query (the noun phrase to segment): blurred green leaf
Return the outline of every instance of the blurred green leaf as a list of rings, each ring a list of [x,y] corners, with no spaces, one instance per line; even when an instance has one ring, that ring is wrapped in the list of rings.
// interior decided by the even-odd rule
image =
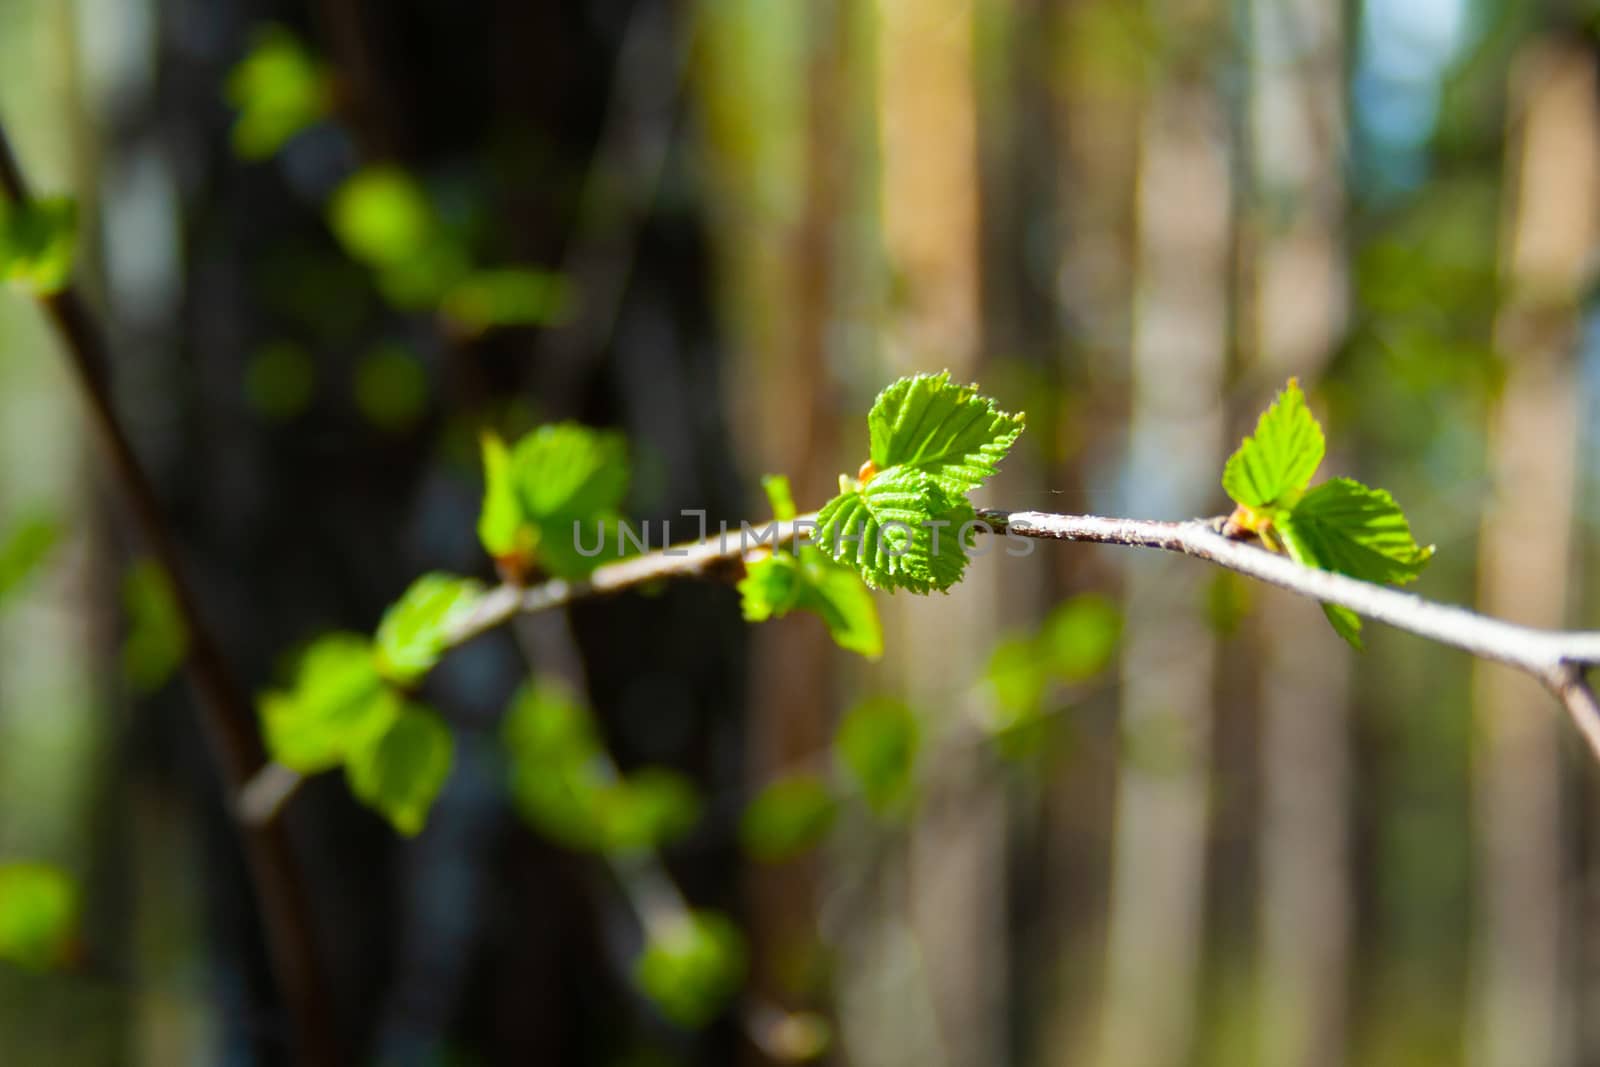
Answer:
[[[43,566],[60,539],[61,529],[58,523],[48,516],[36,515],[16,523],[0,542],[0,604]]]
[[[687,1028],[701,1028],[716,1018],[742,987],[746,968],[746,951],[743,936],[728,918],[716,912],[692,911],[675,918],[653,933],[635,968],[635,978],[642,992],[651,999],[665,1017]]]
[[[478,523],[479,540],[491,557],[497,560],[510,560],[526,554],[531,548],[532,530],[525,524],[513,474],[510,451],[498,435],[486,432],[480,438],[485,488]]]
[[[265,693],[259,702],[267,750],[275,761],[305,775],[337,767],[356,752],[369,747],[387,731],[401,711],[401,698],[386,686],[377,669],[371,643],[362,635],[334,632],[318,639],[302,654],[292,689]]]
[[[570,283],[560,273],[526,268],[505,268],[493,270],[476,270],[463,277],[444,295],[441,311],[448,320],[467,335],[476,335],[499,327],[551,325],[560,323],[570,316],[573,301]]]
[[[1211,577],[1206,587],[1206,617],[1213,630],[1223,636],[1232,636],[1238,632],[1249,612],[1253,601],[1253,592],[1249,583],[1236,573],[1225,570],[1220,570]]]
[[[1098,594],[1088,593],[1073,597],[1056,608],[1044,623],[1042,634],[1043,648],[1051,668],[1062,680],[1073,683],[1084,681],[1097,675],[1106,669],[1115,653],[1121,636],[1121,612],[1110,599]]]
[[[148,695],[164,685],[183,662],[188,650],[188,635],[169,576],[154,560],[140,560],[130,567],[122,580],[122,597],[128,628],[122,649],[123,674],[136,692]]]
[[[699,818],[700,804],[690,781],[675,772],[649,767],[624,778],[616,774],[610,765],[588,712],[567,687],[543,678],[518,690],[501,734],[510,760],[511,793],[521,816],[547,837],[570,848],[607,853],[624,853],[657,848],[689,830]]]
[[[245,392],[251,408],[270,419],[285,420],[303,413],[314,399],[316,383],[316,366],[309,353],[302,347],[290,342],[276,342],[264,346],[250,357],[245,370]]]
[[[453,737],[443,720],[432,711],[413,704],[402,709],[375,742],[359,746],[350,752],[345,771],[352,791],[359,799],[385,816],[399,833],[413,837],[422,830],[432,805],[449,776],[453,760]]]
[[[20,203],[0,201],[0,278],[36,295],[48,295],[60,291],[70,280],[75,256],[77,236],[77,210],[75,202],[68,198],[50,197]]]
[[[332,99],[331,81],[326,69],[311,56],[295,36],[280,26],[265,26],[254,32],[249,53],[230,71],[225,86],[226,100],[240,112],[232,131],[233,150],[241,158],[249,160],[265,159],[275,154],[291,138],[329,113]]]
[[[844,717],[835,736],[834,751],[840,765],[860,787],[869,806],[880,816],[893,817],[903,814],[914,793],[916,768],[921,738],[920,723],[911,709],[901,701],[885,698],[873,698],[860,703]]]
[[[80,911],[80,896],[76,883],[59,868],[36,863],[0,863],[0,958],[31,970],[46,970],[69,963],[77,934]]]
[[[756,859],[765,862],[777,862],[789,859],[815,846],[832,826],[837,810],[837,801],[826,782],[815,774],[793,774],[768,784],[747,807],[741,823],[741,838],[747,852]]]
[[[976,488],[995,473],[997,465],[1023,430],[1023,417],[1000,412],[994,401],[977,393],[976,389],[951,383],[947,372],[902,378],[882,390],[868,415],[872,463],[880,474],[901,465],[923,471],[947,494],[958,498]]]
[[[377,165],[362,170],[351,176],[335,193],[331,205],[331,223],[335,234],[351,256],[375,267],[391,267],[428,256],[428,246],[436,237],[439,225],[431,204],[423,189],[409,174],[393,166]]]
[[[1387,491],[1369,488],[1348,478],[1327,481],[1308,492],[1276,525],[1290,556],[1304,564],[1349,575],[1366,581],[1403,584],[1415,579],[1432,555],[1434,548],[1417,545],[1404,514]],[[1324,610],[1338,634],[1359,649],[1360,619],[1347,609],[1324,604]]]
[[[1034,639],[1027,636],[1015,636],[998,641],[991,653],[985,679],[1002,714],[996,725],[1000,728],[1037,714],[1050,682],[1049,664]]]
[[[392,682],[404,686],[414,685],[431,670],[446,649],[451,631],[475,611],[484,593],[483,585],[475,580],[436,572],[426,574],[414,581],[400,599],[387,610],[376,633],[376,662],[379,673]]]
[[[1292,506],[1320,465],[1326,448],[1320,426],[1307,408],[1304,395],[1295,379],[1290,379],[1286,388],[1260,417],[1254,435],[1246,439],[1227,461],[1222,480],[1223,488],[1235,502],[1246,507],[1258,509]]]
[[[382,429],[393,432],[403,431],[416,425],[426,413],[429,388],[427,374],[420,361],[408,350],[398,345],[384,344],[372,349],[358,363],[355,373],[355,397],[358,409],[369,422]]]
[[[798,514],[793,500],[790,483],[787,477],[780,475],[765,475],[760,481],[776,521],[782,522],[793,520]]]

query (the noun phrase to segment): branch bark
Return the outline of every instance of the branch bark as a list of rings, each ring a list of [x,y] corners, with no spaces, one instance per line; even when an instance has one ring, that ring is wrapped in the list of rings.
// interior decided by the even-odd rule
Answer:
[[[166,521],[157,494],[117,416],[111,389],[109,347],[98,323],[75,287],[69,286],[38,299],[63,342],[64,351],[110,462],[110,469],[145,547],[167,573],[189,639],[184,669],[196,695],[201,724],[229,795],[235,795],[267,764],[252,704],[235,680],[185,578],[177,540]],[[316,945],[312,910],[298,861],[282,823],[241,822],[241,834],[280,994],[292,1024],[298,1063],[331,1065],[340,1061]],[[0,122],[0,197],[22,205],[31,199],[30,189],[5,129]]]
[[[1600,760],[1600,703],[1585,677],[1585,669],[1600,663],[1600,632],[1542,630],[1513,623],[1332,572],[1307,567],[1253,544],[1222,536],[1220,518],[1179,522],[987,509],[978,511],[986,532],[1024,538],[1104,544],[1169,551],[1202,560],[1302,596],[1348,608],[1365,617],[1457,649],[1522,670],[1540,681],[1565,707],[1596,758]],[[745,561],[792,544],[816,525],[814,513],[770,525],[776,535],[758,546],[735,530],[697,542],[658,550],[599,566],[583,581],[552,580],[526,588],[503,585],[487,594],[478,609],[450,635],[449,645],[458,645],[500,625],[519,612],[536,612],[676,578],[737,578]]]

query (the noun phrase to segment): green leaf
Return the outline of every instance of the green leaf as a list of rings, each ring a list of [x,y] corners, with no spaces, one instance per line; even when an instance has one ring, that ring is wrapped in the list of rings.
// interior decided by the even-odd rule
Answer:
[[[81,907],[78,886],[67,874],[55,867],[34,863],[8,863],[0,866],[0,958],[31,970],[47,970],[70,962],[77,933]]]
[[[766,475],[760,480],[772,510],[774,519],[781,522],[793,520],[798,515],[794,504],[789,481],[784,475]]]
[[[1090,593],[1073,597],[1054,610],[1046,621],[1042,632],[1043,648],[1052,669],[1062,680],[1073,683],[1085,681],[1106,669],[1115,653],[1121,635],[1121,613],[1111,600],[1101,595]]]
[[[875,601],[870,590],[856,572],[827,558],[817,548],[802,547],[800,556],[801,570],[806,579],[797,602],[798,607],[816,614],[821,618],[838,646],[871,659],[880,658],[883,652],[883,636]]]
[[[965,497],[949,493],[931,474],[911,467],[899,466],[880,472],[859,488],[850,489],[829,501],[821,511],[810,541],[836,560],[852,565],[871,588],[906,589],[918,594],[947,589],[960,580],[968,559],[960,538],[961,527],[975,519],[975,511]]]
[[[415,705],[404,707],[375,741],[350,751],[345,771],[351,790],[359,799],[385,816],[400,834],[414,836],[422,830],[432,805],[449,776],[453,759],[453,737],[443,720],[432,711]]]
[[[619,510],[625,495],[629,479],[626,443],[620,434],[595,430],[570,421],[540,427],[518,441],[512,461],[517,489],[526,515],[534,521],[559,525],[576,520],[590,520]]]
[[[482,584],[474,580],[441,573],[428,573],[417,579],[385,614],[377,630],[375,657],[378,671],[387,679],[402,686],[414,685],[432,669],[448,646],[451,633],[477,609],[484,592]]]
[[[146,694],[154,692],[166,683],[182,663],[187,653],[188,635],[169,576],[154,560],[140,560],[130,567],[122,580],[122,600],[128,623],[128,630],[122,648],[122,664],[125,677],[136,692]]]
[[[744,618],[752,623],[780,617],[797,608],[815,613],[822,619],[836,643],[842,648],[874,659],[882,655],[882,632],[870,590],[850,567],[834,562],[813,546],[802,546],[797,554],[783,550],[746,565],[746,576],[738,584]]]
[[[902,702],[885,698],[874,698],[861,703],[845,716],[835,736],[834,751],[841,766],[860,787],[869,806],[881,816],[899,816],[908,805],[915,788],[914,774],[920,747],[920,724],[912,710]]]
[[[951,384],[948,372],[902,378],[881,391],[868,416],[872,463],[880,474],[900,465],[922,470],[953,498],[963,496],[996,472],[996,467],[1023,429],[1022,417],[1001,412],[992,400],[977,393],[975,389]]]
[[[75,202],[68,198],[51,197],[31,200],[19,204],[0,201],[0,281],[9,282],[35,295],[48,295],[60,291],[69,283],[75,256],[77,232],[77,211]]]
[[[1416,578],[1433,553],[1433,548],[1418,546],[1401,509],[1387,491],[1370,488],[1348,478],[1329,480],[1306,493],[1288,513],[1277,518],[1275,526],[1289,555],[1302,564],[1341,573],[1371,582],[1404,584]],[[1337,633],[1359,648],[1360,618],[1346,609],[1325,605],[1324,609]]]
[[[372,648],[365,636],[335,632],[320,638],[301,656],[293,689],[266,693],[259,702],[268,753],[277,762],[305,775],[339,766],[355,751],[369,747],[387,731],[400,712],[401,698],[385,685],[376,667]]]
[[[0,603],[14,592],[43,565],[58,542],[61,532],[58,522],[48,517],[40,515],[28,518],[14,525],[0,544]]]
[[[229,73],[225,86],[225,98],[240,112],[232,131],[233,150],[241,159],[256,160],[269,158],[300,131],[322,119],[330,112],[332,97],[331,80],[325,68],[313,59],[296,37],[280,26],[267,26],[254,33],[250,51]]]
[[[357,409],[370,424],[388,432],[403,432],[416,426],[426,413],[430,395],[427,371],[416,355],[403,346],[391,343],[376,346],[361,357],[355,368],[354,393]]]
[[[744,979],[747,955],[743,937],[734,924],[721,913],[697,910],[671,918],[652,931],[647,947],[635,965],[635,981],[665,1017],[687,1028],[700,1028],[712,1021],[741,989]]]
[[[701,807],[698,795],[689,779],[680,773],[662,768],[650,767],[603,785],[595,794],[599,828],[598,845],[607,853],[624,853],[654,850],[687,834],[699,820]]]
[[[798,560],[787,552],[779,551],[771,555],[747,564],[745,577],[738,582],[743,618],[749,622],[760,622],[784,616],[797,605],[804,586],[804,581]]]
[[[747,852],[758,861],[777,862],[789,859],[815,846],[831,828],[837,812],[837,801],[827,783],[817,775],[801,773],[778,779],[766,786],[748,806],[741,821],[741,839]]]
[[[486,431],[481,439],[485,486],[483,502],[478,522],[479,538],[485,549],[495,560],[507,560],[516,558],[526,551],[531,534],[524,521],[513,475],[510,451],[498,435]]]
[[[1252,508],[1276,508],[1292,506],[1321,463],[1325,449],[1323,431],[1307,407],[1304,395],[1295,379],[1290,379],[1286,388],[1260,418],[1254,435],[1246,438],[1227,462],[1222,479],[1223,488],[1236,503]]]

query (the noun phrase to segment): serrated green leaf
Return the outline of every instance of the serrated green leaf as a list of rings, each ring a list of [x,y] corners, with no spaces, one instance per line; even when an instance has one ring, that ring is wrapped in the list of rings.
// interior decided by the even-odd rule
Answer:
[[[345,772],[353,794],[385,817],[402,835],[415,836],[424,826],[431,807],[448,778],[453,762],[453,737],[443,720],[430,710],[414,705],[403,708],[385,731],[372,742],[350,751]]]
[[[975,389],[950,383],[948,372],[902,378],[881,391],[868,416],[871,461],[879,473],[901,466],[923,470],[952,497],[962,497],[989,477],[1023,429],[1022,417],[1001,412],[992,400],[977,393]]]
[[[63,289],[70,279],[77,244],[77,210],[75,202],[68,198],[46,197],[20,203],[0,201],[0,280],[14,284],[35,295],[50,295]]]
[[[747,852],[761,862],[778,862],[789,859],[815,846],[831,828],[837,811],[837,801],[828,785],[819,775],[801,773],[778,779],[765,787],[748,806],[741,821],[741,839]]]
[[[788,478],[781,475],[766,475],[760,480],[772,510],[774,519],[781,522],[793,520],[797,515]]]
[[[677,916],[653,930],[648,945],[635,966],[635,979],[641,991],[652,1000],[665,1017],[687,1028],[699,1028],[714,1020],[743,985],[747,954],[743,938],[736,926],[721,913],[697,910]]]
[[[920,723],[910,708],[900,701],[876,697],[863,702],[850,711],[840,723],[834,742],[834,752],[841,767],[859,785],[870,808],[880,816],[893,817],[903,813],[915,790],[914,775],[921,743]]]
[[[490,556],[498,560],[515,559],[530,547],[532,531],[527,528],[516,488],[510,452],[502,439],[494,433],[485,433],[481,439],[485,487],[478,523],[479,540]]]
[[[253,35],[250,51],[229,73],[225,86],[226,100],[240,112],[232,131],[233,150],[241,159],[258,160],[272,156],[293,137],[328,114],[332,99],[331,80],[325,68],[315,60],[296,37],[280,26],[266,26]]]
[[[1370,488],[1347,477],[1329,481],[1307,492],[1291,510],[1277,518],[1275,527],[1289,555],[1299,563],[1373,582],[1404,584],[1416,578],[1431,556],[1434,549],[1417,545],[1403,512],[1386,490]],[[1360,618],[1346,609],[1323,605],[1330,622],[1341,636],[1359,648]]]
[[[910,467],[898,466],[876,474],[864,485],[841,493],[822,508],[810,540],[832,558],[850,564],[871,587],[886,589],[904,588],[916,593],[946,590],[960,580],[968,560],[960,538],[961,527],[975,519],[975,510],[964,496],[952,496],[927,472]]]
[[[134,691],[143,694],[153,693],[167,682],[182,664],[188,649],[188,634],[168,573],[155,560],[139,560],[123,576],[122,598],[127,620],[127,631],[122,648],[122,664],[125,677]]]
[[[447,647],[451,632],[475,611],[485,591],[482,584],[474,580],[441,573],[428,573],[417,579],[385,613],[377,630],[375,654],[378,671],[388,680],[403,686],[410,686],[421,680],[435,665]]]
[[[367,747],[386,732],[399,713],[402,701],[384,682],[377,669],[371,643],[360,634],[336,633],[320,637],[301,657],[293,688],[263,694],[259,707],[267,749],[275,761],[305,775],[337,767],[354,752]]]
[[[629,481],[626,443],[619,433],[595,430],[570,421],[542,426],[522,438],[513,450],[512,463],[517,489],[526,515],[533,521],[556,525],[578,520],[586,521],[619,510]]]
[[[1307,407],[1304,395],[1295,379],[1291,379],[1286,388],[1260,418],[1254,435],[1246,438],[1227,462],[1222,479],[1223,488],[1236,503],[1252,508],[1271,508],[1292,506],[1320,465],[1326,449],[1322,429]]]
[[[0,958],[30,970],[41,971],[64,965],[70,961],[77,932],[81,907],[79,890],[75,881],[59,868],[39,863],[0,863]]]
[[[60,537],[60,526],[56,521],[45,516],[35,516],[19,522],[9,530],[0,546],[0,603],[20,587],[46,562]]]

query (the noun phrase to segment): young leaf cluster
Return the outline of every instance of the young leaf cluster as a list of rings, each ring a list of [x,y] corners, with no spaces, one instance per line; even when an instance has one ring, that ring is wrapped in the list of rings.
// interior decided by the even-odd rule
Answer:
[[[626,445],[621,435],[565,422],[538,427],[509,448],[497,435],[487,434],[482,439],[485,491],[478,527],[481,543],[503,572],[519,580],[536,568],[554,577],[578,579],[598,566],[604,554],[586,555],[579,547],[592,552],[592,541],[605,541],[607,532],[615,533],[630,477]]]
[[[319,638],[302,654],[291,686],[264,695],[259,705],[268,752],[277,763],[307,775],[343,767],[353,795],[389,820],[402,833],[413,836],[423,828],[429,810],[448,777],[453,761],[453,738],[442,718],[411,695],[447,647],[451,631],[475,608],[484,591],[476,581],[436,573],[421,576],[385,614],[373,639],[353,633],[334,633]]]
[[[790,548],[776,548],[763,558],[747,564],[745,576],[739,583],[743,616],[749,623],[784,617],[792,610],[806,610],[820,617],[839,646],[874,660],[883,654],[881,626],[870,591],[853,569],[830,558],[814,545],[796,543]],[[770,475],[762,480],[777,522],[793,520],[797,515],[786,478]]]
[[[1299,384],[1293,378],[1259,420],[1254,435],[1247,437],[1226,464],[1222,486],[1238,506],[1230,522],[1236,527],[1259,536],[1263,543],[1303,564],[1373,582],[1403,584],[1416,579],[1434,550],[1417,544],[1401,509],[1386,490],[1370,488],[1350,478],[1338,478],[1307,488],[1325,454],[1323,430],[1309,410]],[[1355,647],[1361,647],[1359,617],[1344,607],[1323,604],[1324,611],[1335,631]]]
[[[812,540],[833,558],[851,565],[872,588],[906,589],[918,594],[946,590],[962,578],[976,515],[967,495],[991,475],[1023,429],[1022,416],[1007,414],[973,388],[955,385],[944,372],[900,379],[881,392],[869,414],[870,460],[856,479],[841,478],[841,492],[822,508]]]

